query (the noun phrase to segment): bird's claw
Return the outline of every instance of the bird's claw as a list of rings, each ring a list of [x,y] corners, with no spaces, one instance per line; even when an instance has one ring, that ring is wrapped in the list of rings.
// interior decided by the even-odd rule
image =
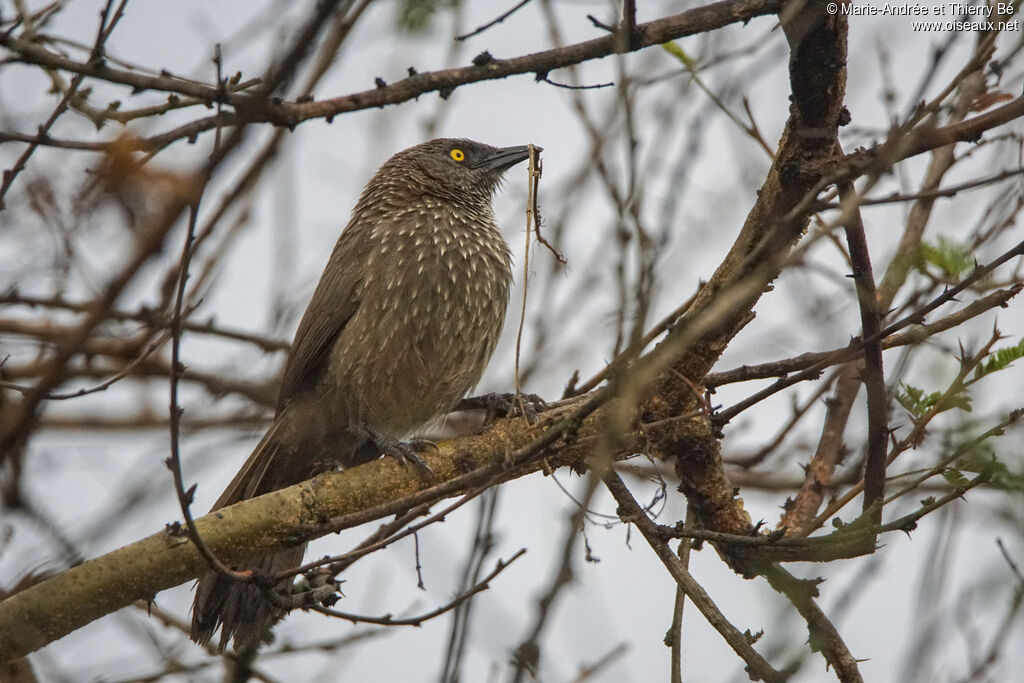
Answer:
[[[404,442],[394,438],[379,434],[372,434],[371,438],[377,448],[385,455],[392,457],[403,466],[415,469],[420,476],[426,479],[434,479],[434,472],[420,456],[419,452],[430,448],[438,450],[436,443],[425,439],[416,439]]]
[[[491,423],[496,417],[524,417],[530,425],[537,421],[538,414],[548,409],[548,404],[539,396],[535,394],[497,393],[490,393],[480,396],[463,399],[458,405],[457,409],[482,409],[486,411],[485,423]]]

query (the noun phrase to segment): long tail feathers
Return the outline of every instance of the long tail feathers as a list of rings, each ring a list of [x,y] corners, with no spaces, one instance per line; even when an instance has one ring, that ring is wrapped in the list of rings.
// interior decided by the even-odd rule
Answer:
[[[257,585],[232,580],[211,571],[199,580],[194,603],[191,636],[193,640],[204,645],[209,642],[219,626],[221,630],[219,648],[222,652],[233,638],[235,651],[243,651],[266,639],[278,611],[268,600]],[[301,563],[305,550],[305,545],[291,548],[276,554],[259,558],[250,566],[270,575],[296,567]],[[291,585],[291,578],[279,583],[276,591]]]
[[[221,629],[219,647],[222,651],[233,638],[235,649],[239,651],[255,645],[268,636],[276,610],[256,585],[232,580],[211,571],[197,581],[190,638],[203,645],[210,641],[217,629]],[[301,480],[304,476],[290,471],[296,464],[278,446],[277,433],[281,427],[280,420],[275,422],[214,505],[212,511],[291,483],[288,479]],[[304,545],[267,556],[254,558],[246,567],[261,570],[270,576],[300,565],[305,551]],[[292,580],[283,580],[275,589],[280,590],[291,585]]]

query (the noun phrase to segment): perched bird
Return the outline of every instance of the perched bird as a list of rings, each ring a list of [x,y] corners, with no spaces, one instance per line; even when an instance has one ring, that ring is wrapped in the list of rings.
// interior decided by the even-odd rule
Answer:
[[[384,163],[365,188],[335,246],[297,330],[284,371],[274,423],[214,505],[213,510],[306,480],[326,463],[349,468],[386,455],[424,467],[412,446],[400,440],[447,412],[478,382],[497,342],[504,321],[511,279],[510,251],[496,223],[491,203],[505,170],[529,157],[528,146],[497,148],[465,139],[435,139],[399,152]],[[236,651],[256,645],[266,634],[274,610],[258,587],[210,572],[198,581],[193,609],[191,639],[206,644],[220,626],[220,649],[233,638]],[[300,565],[305,546],[251,559],[246,565],[271,575]]]

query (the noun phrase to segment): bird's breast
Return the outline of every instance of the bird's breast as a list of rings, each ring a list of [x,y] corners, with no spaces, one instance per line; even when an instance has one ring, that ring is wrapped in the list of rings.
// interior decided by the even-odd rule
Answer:
[[[504,321],[511,278],[509,250],[493,220],[476,220],[449,213],[425,211],[404,216],[375,228],[360,287],[360,305],[336,344],[334,355],[350,389],[369,423],[381,430],[401,435],[448,411],[454,403],[477,383],[497,342]]]

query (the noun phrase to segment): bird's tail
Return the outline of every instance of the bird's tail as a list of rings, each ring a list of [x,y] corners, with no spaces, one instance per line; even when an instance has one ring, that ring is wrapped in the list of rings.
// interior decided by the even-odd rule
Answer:
[[[208,643],[219,626],[221,631],[218,647],[222,652],[232,639],[236,651],[248,650],[266,638],[279,611],[255,584],[237,581],[211,571],[198,581],[193,608],[191,638],[202,645]],[[268,576],[297,567],[301,564],[307,546],[303,545],[255,559],[247,568],[261,570]],[[292,580],[288,579],[279,583],[275,589],[279,590],[290,585]]]
[[[257,585],[233,580],[215,572],[210,572],[198,579],[193,607],[191,639],[201,644],[208,643],[219,626],[221,633],[219,647],[222,652],[232,638],[237,652],[256,645],[268,635],[276,610]],[[301,481],[308,476],[308,465],[305,472],[296,467],[296,459],[283,452],[278,435],[281,421],[276,421],[214,505],[213,511],[246,499]],[[269,576],[300,566],[306,547],[302,545],[270,555],[254,558],[242,568],[260,570]],[[275,587],[279,590],[290,586],[292,579],[286,579]]]

